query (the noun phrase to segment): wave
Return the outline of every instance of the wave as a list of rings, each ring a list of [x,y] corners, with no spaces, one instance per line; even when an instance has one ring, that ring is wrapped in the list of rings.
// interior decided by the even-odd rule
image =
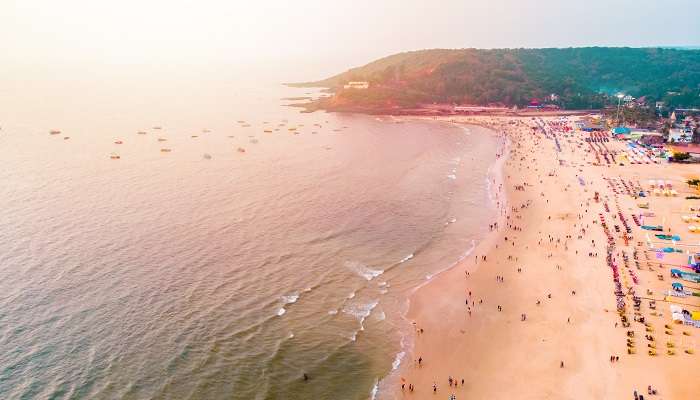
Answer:
[[[356,293],[355,291],[351,292],[347,297],[347,299],[353,299],[355,297]]]
[[[400,263],[403,263],[413,258],[414,257],[414,253],[412,253],[406,256],[402,259],[398,262]]]
[[[378,392],[378,383],[379,385],[378,379],[375,379],[375,382],[370,392],[370,398],[371,400],[375,400]]]
[[[402,352],[397,353],[393,362],[392,363],[392,370],[397,370],[401,363],[403,358],[405,355],[405,351],[400,351]]]
[[[385,315],[384,311],[380,311],[377,315],[376,313],[376,320],[378,321],[382,321],[386,319],[386,313]]]
[[[281,316],[285,314],[287,310],[285,308],[286,305],[293,304],[297,302],[300,296],[299,294],[293,294],[289,295],[285,295],[281,296],[281,298],[284,304],[278,311],[276,315]]]
[[[283,296],[281,297],[284,303],[287,304],[292,304],[296,302],[299,299],[300,295],[298,294],[291,294],[293,295],[289,295]]]
[[[370,268],[366,265],[359,262],[353,261],[349,261],[345,263],[346,267],[360,276],[369,281],[383,274],[384,270]]]
[[[371,315],[372,310],[377,306],[379,302],[378,300],[375,300],[365,304],[352,304],[347,306],[342,309],[343,313],[354,316],[358,320],[360,324],[360,331],[364,331],[364,322],[369,315]]]
[[[460,255],[458,259],[445,268],[439,270],[431,274],[426,274],[426,281],[430,280],[434,277],[450,269],[459,263],[468,256],[472,253],[476,246],[476,241],[472,239],[471,243],[471,247],[467,251]],[[423,286],[420,285],[413,289],[414,291]]]

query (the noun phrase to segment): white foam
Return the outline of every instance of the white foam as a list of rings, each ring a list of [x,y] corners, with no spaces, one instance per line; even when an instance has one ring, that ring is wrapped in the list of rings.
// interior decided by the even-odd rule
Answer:
[[[278,310],[277,315],[280,316],[284,315],[286,313],[286,309],[283,307]]]
[[[366,265],[359,262],[353,261],[349,261],[345,263],[346,267],[368,281],[370,281],[384,273],[384,270],[370,268]]]
[[[291,339],[295,337],[293,333],[294,332],[290,332],[288,336],[286,337],[289,339]]]
[[[283,302],[286,304],[292,304],[296,302],[299,298],[299,295],[297,294],[291,294],[293,295],[289,295],[283,296],[281,297]]]
[[[412,253],[406,256],[401,260],[400,259],[400,263],[403,263],[413,258],[414,256],[414,254]]]
[[[450,174],[446,176],[448,177],[447,178],[454,180],[456,180],[456,178],[457,178],[455,174]]]
[[[375,383],[370,393],[370,398],[371,400],[375,400],[378,390],[378,380],[375,380]]]
[[[378,300],[374,300],[369,303],[363,304],[355,304],[347,305],[342,311],[346,314],[351,315],[358,319],[360,323],[360,330],[363,331],[364,329],[364,322],[366,318],[370,315],[373,309],[377,306],[379,302]]]
[[[355,293],[354,291],[350,293],[347,297],[347,299],[353,299],[355,297],[356,293],[356,291]]]
[[[385,320],[386,316],[386,314],[382,311],[380,311],[380,312],[376,314],[376,319],[377,321],[381,321]]]
[[[335,310],[329,310],[328,313],[330,315],[334,315],[338,314],[338,310],[334,309]]]
[[[392,370],[397,370],[400,365],[402,360],[405,355],[405,353],[406,352],[402,351],[398,353],[397,353],[393,362],[392,363]]]

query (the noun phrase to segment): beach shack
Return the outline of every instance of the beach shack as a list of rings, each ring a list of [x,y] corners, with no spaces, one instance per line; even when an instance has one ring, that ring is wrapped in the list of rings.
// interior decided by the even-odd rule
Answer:
[[[615,127],[610,130],[610,131],[613,137],[614,137],[621,140],[629,140],[630,138],[631,129],[630,129],[626,127]]]
[[[667,148],[672,154],[681,153],[687,153],[690,155],[690,159],[694,161],[700,161],[700,145],[689,144],[687,145],[668,145]]]

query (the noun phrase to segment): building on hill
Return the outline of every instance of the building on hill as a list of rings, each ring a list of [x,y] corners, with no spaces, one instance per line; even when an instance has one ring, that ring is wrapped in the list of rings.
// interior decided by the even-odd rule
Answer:
[[[692,140],[692,133],[687,130],[683,128],[673,128],[669,130],[668,141],[670,143],[690,143]]]
[[[351,81],[344,85],[344,89],[368,89],[369,87],[369,82],[365,81]]]

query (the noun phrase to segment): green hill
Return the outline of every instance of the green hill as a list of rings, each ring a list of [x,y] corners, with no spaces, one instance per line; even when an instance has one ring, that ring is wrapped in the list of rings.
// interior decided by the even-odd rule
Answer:
[[[662,48],[613,48],[591,47],[587,48],[543,49],[459,49],[451,50],[441,49],[414,51],[389,56],[318,82],[311,82],[298,85],[328,87],[334,92],[334,96],[316,101],[315,107],[329,109],[381,109],[401,107],[413,107],[424,103],[496,104],[524,106],[533,98],[541,99],[555,93],[560,98],[553,102],[565,109],[596,108],[618,103],[615,94],[624,93],[636,97],[646,96],[647,102],[662,101],[672,107],[700,107],[700,50],[686,50]],[[371,87],[365,90],[343,89],[343,85],[349,81],[369,81]]]

